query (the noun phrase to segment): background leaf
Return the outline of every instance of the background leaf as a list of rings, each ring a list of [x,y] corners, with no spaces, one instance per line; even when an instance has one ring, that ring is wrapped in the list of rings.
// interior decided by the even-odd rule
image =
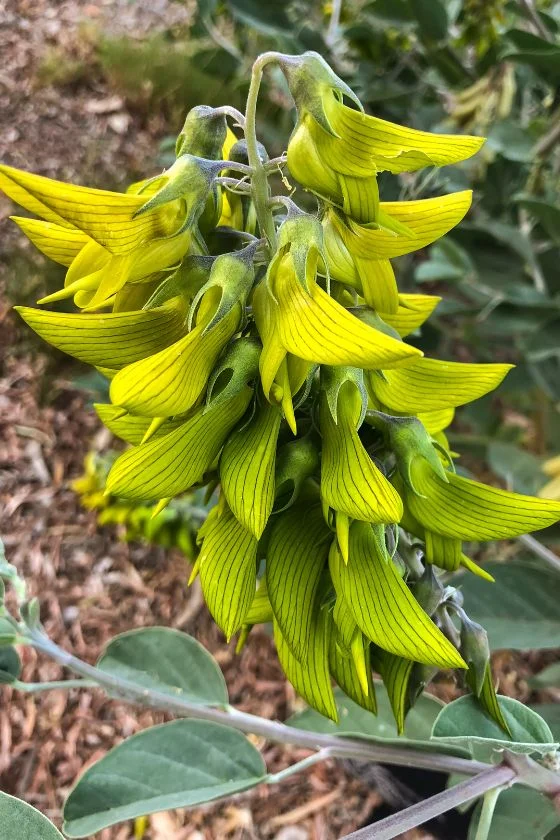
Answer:
[[[62,835],[46,817],[30,805],[5,793],[0,792],[0,836],[6,840],[63,840]]]
[[[507,564],[489,563],[483,567],[496,579],[495,584],[490,584],[473,575],[457,577],[455,581],[463,592],[466,612],[473,620],[483,625],[487,631],[491,649],[518,649],[522,650],[560,647],[560,613],[557,606],[560,601],[560,575],[542,566],[510,560]]]
[[[560,661],[547,667],[530,679],[530,685],[534,687],[549,687],[560,688]]]
[[[214,659],[202,645],[192,637],[179,631],[163,627],[149,627],[124,633],[114,638],[98,661],[97,666],[105,672],[130,681],[140,687],[161,692],[175,698],[179,697],[203,705],[223,705],[228,703],[227,689],[222,673]]]
[[[131,737],[116,747],[83,774],[67,799],[64,808],[64,832],[70,837],[85,837],[115,823],[160,811],[196,805],[252,787],[265,777],[266,769],[261,755],[241,733],[221,725],[195,720],[180,720],[151,728]]]
[[[484,747],[490,759],[493,750],[507,747],[511,751],[523,754],[539,753],[544,754],[558,748],[548,725],[539,715],[518,701],[504,696],[497,696],[500,708],[512,734],[511,740],[503,731],[481,708],[473,696],[469,695],[459,698],[443,708],[434,724],[431,737],[435,740],[471,747]],[[477,758],[482,755],[477,749]]]
[[[497,440],[490,443],[487,450],[488,462],[493,471],[505,482],[507,489],[511,489],[524,494],[535,495],[547,480],[541,469],[544,459],[537,456],[513,444]]]

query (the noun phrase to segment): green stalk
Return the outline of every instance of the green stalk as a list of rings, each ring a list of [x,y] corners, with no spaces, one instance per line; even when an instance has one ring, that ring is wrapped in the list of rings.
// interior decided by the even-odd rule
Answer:
[[[499,796],[502,790],[501,786],[488,791],[484,796],[482,807],[476,833],[475,840],[486,840],[490,835],[490,830],[495,807]]]
[[[245,135],[249,164],[252,170],[251,189],[258,222],[261,233],[266,239],[271,250],[275,250],[276,242],[276,233],[273,216],[269,204],[270,192],[268,182],[267,171],[260,158],[258,150],[256,128],[256,108],[264,67],[269,64],[278,60],[281,54],[274,52],[266,52],[259,56],[253,64],[250,86],[247,99],[245,121]]]

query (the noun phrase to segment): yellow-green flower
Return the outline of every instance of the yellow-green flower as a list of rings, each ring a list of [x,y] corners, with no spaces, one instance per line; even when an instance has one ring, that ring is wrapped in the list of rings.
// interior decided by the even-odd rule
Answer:
[[[288,146],[288,165],[291,173],[301,184],[339,207],[347,215],[363,224],[384,222],[385,216],[379,201],[376,173],[387,170],[395,174],[413,171],[426,166],[440,166],[459,162],[474,155],[484,142],[483,138],[460,135],[441,135],[406,128],[364,113],[356,97],[315,52],[287,59],[282,63],[298,110],[298,122]],[[353,108],[343,103],[343,96],[350,98],[357,107]]]
[[[426,669],[466,668],[466,681],[485,710],[503,727],[481,631],[469,620],[451,586],[443,587],[437,567],[453,573],[460,566],[490,579],[463,551],[463,543],[506,538],[541,528],[560,519],[560,502],[517,495],[456,475],[446,433],[456,409],[499,386],[510,365],[462,363],[426,358],[404,339],[423,325],[440,300],[435,296],[400,292],[391,260],[435,241],[460,221],[470,207],[470,191],[410,202],[380,202],[376,173],[396,173],[463,160],[478,149],[482,139],[423,133],[365,115],[357,98],[315,53],[277,57],[296,100],[299,119],[287,151],[291,174],[320,199],[317,213],[305,213],[287,196],[270,198],[265,180],[273,170],[265,150],[257,146],[261,167],[254,167],[255,137],[237,138],[226,125],[224,110],[198,106],[189,113],[177,142],[177,159],[168,170],[118,193],[67,184],[0,166],[0,188],[37,218],[13,219],[41,252],[67,268],[63,287],[38,303],[54,303],[54,310],[20,307],[21,318],[47,342],[102,372],[110,381],[110,403],[95,405],[99,419],[127,446],[101,474],[92,459],[75,488],[103,521],[122,525],[128,535],[181,546],[194,562],[190,580],[198,576],[208,608],[228,640],[236,633],[240,650],[253,624],[272,620],[279,660],[296,690],[320,712],[336,720],[333,679],[352,700],[375,714],[376,702],[372,668],[382,675],[400,732]],[[198,488],[217,501],[197,532],[198,558],[191,530],[178,525],[177,498]],[[70,296],[83,312],[56,312],[56,302]],[[462,629],[459,639],[448,612],[452,607]]]

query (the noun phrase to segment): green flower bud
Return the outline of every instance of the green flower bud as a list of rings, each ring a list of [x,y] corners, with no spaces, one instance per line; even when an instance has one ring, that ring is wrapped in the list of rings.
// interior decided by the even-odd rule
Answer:
[[[432,565],[426,565],[422,576],[411,588],[416,599],[428,615],[432,616],[440,605],[444,599],[444,588],[434,571]]]
[[[241,139],[232,146],[228,155],[228,160],[230,160],[238,163],[249,164],[247,148],[247,144],[245,139]],[[257,148],[261,162],[264,163],[269,160],[269,156],[267,150],[261,142],[257,141]]]
[[[323,230],[319,221],[316,217],[300,211],[290,204],[288,215],[278,231],[278,251],[270,265],[271,278],[277,265],[284,255],[289,251],[293,269],[299,282],[308,293],[316,276],[318,260],[322,260],[324,267],[327,263],[323,248]]]
[[[324,393],[332,418],[337,425],[338,415],[339,397],[344,403],[346,408],[351,412],[355,419],[357,430],[362,424],[366,413],[368,402],[368,396],[364,381],[364,373],[362,369],[346,366],[321,366],[321,389]]]
[[[145,305],[143,309],[152,309],[161,305],[174,298],[181,297],[187,306],[190,306],[195,296],[208,280],[215,257],[204,255],[189,255],[182,262],[177,270],[161,283]]]
[[[227,401],[237,394],[247,385],[257,378],[259,370],[259,360],[261,349],[259,342],[249,337],[243,337],[232,341],[222,358],[209,377],[205,411]]]
[[[256,243],[252,243],[241,251],[221,255],[215,258],[207,281],[199,290],[193,300],[189,315],[189,329],[191,329],[200,302],[210,289],[217,288],[221,290],[221,296],[220,301],[212,317],[205,326],[203,334],[207,332],[217,323],[229,313],[238,302],[244,305],[254,281],[254,274],[253,261],[256,249]]]
[[[178,158],[186,153],[200,157],[215,160],[220,159],[227,132],[227,124],[225,115],[218,110],[206,105],[202,105],[192,108],[188,113],[183,127],[177,139],[176,146],[176,154]]]
[[[461,621],[460,642],[460,649],[463,657],[469,666],[469,674],[471,678],[472,687],[477,697],[481,694],[490,657],[490,653],[487,632],[481,625],[470,619],[461,608],[458,612]]]
[[[422,423],[415,417],[398,417],[389,415],[376,411],[371,411],[367,413],[367,421],[383,433],[391,450],[395,455],[399,471],[408,488],[418,495],[423,495],[414,488],[414,469],[432,469],[443,481],[447,482],[447,474],[440,460],[430,437]]]
[[[298,112],[300,119],[307,113],[311,115],[325,131],[336,137],[336,132],[331,125],[325,109],[325,99],[328,94],[335,90],[339,95],[349,97],[362,112],[362,106],[356,94],[338,77],[319,53],[309,51],[301,55],[295,56],[283,56],[279,59],[279,63],[285,75]]]
[[[276,487],[276,496],[274,512],[277,513],[287,509],[298,499],[301,489],[306,480],[318,473],[319,463],[318,448],[315,441],[309,435],[286,444],[280,449],[277,456],[275,481]]]
[[[205,209],[207,199],[210,194],[213,181],[223,167],[223,163],[209,160],[188,154],[184,154],[161,176],[157,180],[164,179],[165,183],[134,214],[133,218],[139,217],[143,214],[178,199],[184,200],[186,204],[184,221],[181,230],[194,226]]]

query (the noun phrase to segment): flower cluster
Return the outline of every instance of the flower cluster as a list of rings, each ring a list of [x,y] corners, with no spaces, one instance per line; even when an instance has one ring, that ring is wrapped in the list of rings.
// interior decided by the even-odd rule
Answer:
[[[68,268],[64,288],[38,303],[72,298],[80,313],[18,308],[26,323],[49,343],[103,372],[110,380],[110,403],[95,406],[102,423],[131,446],[118,457],[107,476],[107,492],[124,500],[159,500],[155,512],[191,488],[219,489],[219,500],[198,532],[199,551],[191,578],[198,575],[208,608],[228,639],[239,632],[241,645],[253,624],[272,620],[278,654],[285,672],[301,696],[326,716],[337,718],[332,679],[361,706],[376,711],[373,669],[385,680],[399,726],[423,682],[438,668],[467,668],[467,682],[489,712],[500,719],[490,672],[484,631],[467,619],[458,591],[442,585],[435,567],[486,574],[463,553],[463,542],[503,539],[545,527],[560,517],[560,503],[505,492],[455,474],[445,432],[456,408],[489,392],[501,383],[509,365],[460,363],[427,358],[405,339],[424,323],[439,302],[437,296],[400,293],[390,259],[418,250],[445,234],[467,214],[472,197],[468,191],[416,201],[381,202],[376,178],[382,170],[395,174],[464,161],[481,147],[482,138],[433,134],[398,126],[364,113],[359,100],[316,53],[299,56],[269,54],[258,61],[275,61],[284,72],[297,107],[297,123],[287,149],[289,173],[315,200],[318,212],[305,212],[286,196],[271,196],[267,180],[286,160],[270,161],[254,135],[255,75],[249,96],[245,138],[241,114],[233,131],[226,122],[233,109],[193,108],[179,137],[176,162],[163,174],[133,185],[123,194],[64,184],[4,166],[0,168],[0,187],[39,219],[14,218],[38,249]]]

